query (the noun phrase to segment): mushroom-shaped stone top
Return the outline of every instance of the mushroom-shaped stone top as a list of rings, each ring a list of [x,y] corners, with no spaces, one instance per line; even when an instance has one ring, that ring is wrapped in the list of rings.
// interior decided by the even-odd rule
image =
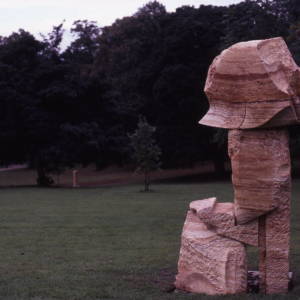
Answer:
[[[199,123],[215,127],[233,129],[246,129],[262,127],[276,127],[294,124],[300,122],[300,69],[295,63],[283,39],[281,38],[274,38],[266,40],[260,40],[238,43],[223,51],[219,56],[215,58],[209,70],[205,86],[205,91],[210,103],[210,109]]]

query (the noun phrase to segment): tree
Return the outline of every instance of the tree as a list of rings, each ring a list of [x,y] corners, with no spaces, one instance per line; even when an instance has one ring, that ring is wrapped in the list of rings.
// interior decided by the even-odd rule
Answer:
[[[222,40],[221,50],[225,49],[236,43],[246,41],[253,40],[266,39],[281,36],[285,38],[288,36],[288,23],[286,19],[286,15],[282,9],[279,9],[278,3],[281,1],[257,0],[246,0],[235,5],[231,5],[225,10],[222,21],[225,28],[226,36]]]
[[[224,175],[225,173],[225,162],[228,158],[228,130],[220,128],[217,128],[211,140],[211,157],[214,163],[214,167],[216,175]]]
[[[160,162],[161,150],[156,144],[155,140],[153,136],[156,128],[148,124],[145,118],[140,118],[138,125],[138,129],[136,130],[134,134],[129,135],[130,140],[133,151],[133,159],[135,160],[137,167],[136,171],[143,171],[145,174],[145,191],[149,191],[149,175],[150,171],[157,171],[160,167]]]
[[[290,50],[293,56],[293,58],[298,65],[300,65],[300,12],[299,1],[297,0],[280,0],[282,1],[277,0],[276,3],[277,6],[277,10],[283,14],[289,26],[289,34],[285,39]]]
[[[57,26],[53,26],[53,28],[52,32],[48,34],[48,37],[42,34],[40,34],[43,39],[44,44],[45,44],[48,51],[50,50],[50,53],[54,53],[57,55],[59,54],[60,50],[60,45],[63,39],[64,30],[63,27],[64,20],[63,23],[62,23]]]
[[[110,153],[107,149],[114,148],[114,156],[117,151],[116,143],[120,141],[116,136],[112,140],[111,135],[113,128],[119,128],[113,132],[120,133],[122,121],[118,116],[118,107],[113,93],[108,92],[109,86],[98,74],[90,75],[82,71],[82,64],[69,56],[65,60],[59,52],[59,45],[61,40],[62,26],[54,27],[54,32],[42,41],[38,41],[29,33],[22,30],[9,36],[0,39],[0,145],[0,158],[1,164],[18,163],[29,161],[33,162],[38,174],[37,183],[42,186],[49,185],[54,181],[48,175],[61,173],[65,167],[71,167],[76,163],[80,163],[85,166],[94,162],[98,170],[110,164]]]
[[[221,21],[222,15],[222,9],[211,6],[200,6],[198,9],[184,5],[166,18],[164,27],[163,54],[161,61],[161,71],[153,87],[153,99],[149,104],[148,111],[153,111],[153,123],[157,128],[158,141],[162,148],[164,166],[191,166],[200,159],[207,158],[209,139],[212,129],[199,125],[198,122],[208,109],[208,102],[203,91],[208,69],[210,64],[218,52],[220,38],[223,34]]]
[[[30,156],[30,148],[27,137],[28,137],[26,117],[30,116],[31,120],[44,117],[42,115],[38,116],[37,111],[32,109],[32,106],[38,102],[36,97],[35,88],[36,71],[40,64],[40,54],[46,47],[45,43],[37,41],[30,33],[20,29],[19,32],[15,32],[7,37],[1,37],[0,48],[0,105],[1,109],[0,114],[0,158],[2,164],[17,163],[25,162]],[[35,128],[36,130],[40,129],[36,123]]]
[[[98,41],[100,49],[96,52],[94,67],[106,76],[112,85],[112,89],[117,93],[122,104],[127,132],[133,132],[139,115],[145,116],[150,123],[156,127],[156,138],[162,150],[162,162],[164,166],[190,166],[200,158],[204,158],[208,148],[209,140],[212,130],[197,123],[208,109],[208,102],[203,91],[209,65],[218,53],[220,37],[223,36],[222,14],[223,10],[217,7],[209,6],[202,6],[197,9],[193,7],[185,6],[177,9],[175,13],[167,13],[164,6],[155,1],[147,4],[131,17],[127,17],[116,21],[112,26],[104,27]]]
[[[76,35],[77,39],[73,41],[66,51],[66,54],[73,56],[73,59],[79,62],[89,64],[93,62],[95,53],[98,47],[97,40],[100,33],[100,28],[96,24],[98,23],[94,21],[82,20],[78,20],[73,23],[73,27],[71,28],[71,32],[75,38]]]

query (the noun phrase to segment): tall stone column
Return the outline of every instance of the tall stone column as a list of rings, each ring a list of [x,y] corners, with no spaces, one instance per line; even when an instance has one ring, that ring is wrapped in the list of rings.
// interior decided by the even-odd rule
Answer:
[[[255,218],[259,218],[258,234],[259,252],[259,274],[260,293],[284,293],[288,291],[289,254],[290,230],[290,211],[291,169],[289,147],[288,133],[287,129],[252,129],[250,130],[229,130],[229,155],[231,159],[232,167],[232,179],[235,195],[235,214],[237,225],[244,224]]]

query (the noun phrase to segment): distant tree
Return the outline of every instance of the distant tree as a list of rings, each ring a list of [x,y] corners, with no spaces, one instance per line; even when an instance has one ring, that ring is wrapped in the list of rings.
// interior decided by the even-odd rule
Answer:
[[[71,55],[73,60],[82,63],[90,64],[94,61],[95,52],[97,51],[98,47],[97,39],[100,33],[100,29],[97,25],[97,22],[93,21],[83,20],[78,20],[73,23],[73,27],[71,28],[71,32],[76,39],[72,42],[65,52],[65,56],[67,55]]]
[[[112,85],[112,89],[117,93],[122,104],[123,114],[125,120],[124,125],[129,133],[133,131],[139,115],[145,116],[150,123],[156,127],[156,137],[162,149],[162,162],[164,166],[192,166],[194,162],[204,157],[207,152],[211,130],[207,127],[202,126],[197,123],[208,109],[208,102],[203,91],[209,65],[218,53],[220,37],[224,35],[222,20],[223,9],[211,6],[202,6],[197,9],[189,6],[178,8],[175,13],[167,13],[164,7],[156,1],[152,1],[142,7],[131,17],[116,20],[112,25],[103,28],[98,40],[99,48],[95,56],[94,67],[106,76]]]
[[[222,21],[225,29],[225,37],[222,37],[221,50],[225,49],[236,43],[245,41],[271,38],[280,36],[284,38],[288,37],[288,22],[287,22],[285,10],[280,8],[279,3],[283,1],[255,0],[246,0],[235,5],[230,5],[224,12]]]
[[[137,13],[134,14],[134,17],[146,17],[146,18],[150,17],[155,18],[156,16],[160,16],[168,14],[167,13],[165,6],[155,0],[156,1],[151,1],[146,4],[141,8],[138,9]]]
[[[73,72],[69,74],[73,81],[79,87],[81,91],[79,95],[82,102],[88,110],[87,117],[83,122],[86,124],[92,121],[96,123],[101,134],[101,154],[98,161],[101,162],[101,168],[107,167],[109,164],[114,163],[121,167],[124,159],[129,157],[128,139],[126,126],[130,119],[135,119],[122,104],[122,98],[119,92],[114,89],[112,81],[100,68],[96,68],[94,60],[99,51],[99,38],[101,31],[96,21],[78,20],[73,23],[71,31],[76,38],[61,56],[64,61],[71,65]],[[79,110],[83,108],[79,108],[77,112],[79,120],[83,117]],[[94,129],[94,126],[89,127]]]
[[[121,146],[127,143],[115,134],[121,134],[128,140],[126,133],[122,132],[118,106],[113,93],[109,91],[109,86],[102,77],[97,74],[92,75],[82,71],[83,64],[71,56],[62,56],[59,51],[59,47],[61,40],[62,26],[53,27],[53,32],[41,41],[36,40],[31,34],[23,30],[6,37],[0,38],[0,163],[4,164],[25,162],[30,160],[37,171],[38,176],[37,181],[39,185],[45,186],[54,183],[49,174],[59,174],[67,167],[72,167],[76,162],[85,166],[94,162],[98,170],[103,168],[111,162],[111,156],[116,155],[118,149],[117,144]],[[114,131],[115,136],[111,138]]]
[[[215,173],[219,175],[223,175],[225,172],[225,161],[228,160],[228,129],[216,128],[215,133],[210,141],[211,143],[211,159],[213,160],[214,164]]]
[[[143,171],[145,175],[145,191],[149,191],[149,175],[150,171],[155,171],[159,169],[161,164],[160,163],[161,150],[156,144],[155,140],[153,136],[156,128],[148,124],[145,118],[140,118],[138,125],[138,129],[136,130],[134,134],[129,135],[130,140],[133,151],[133,158],[135,161],[137,166],[136,171]]]
[[[47,50],[49,50],[50,53],[58,55],[60,51],[60,46],[63,39],[63,35],[65,30],[64,31],[63,26],[64,20],[62,23],[57,26],[53,26],[53,29],[51,33],[50,33],[46,36],[42,34],[40,34],[43,39],[43,41],[46,46]]]
[[[28,117],[33,121],[39,119],[43,119],[47,124],[48,119],[39,114],[37,110],[32,107],[39,102],[36,96],[35,83],[37,76],[36,72],[40,64],[40,53],[45,50],[45,44],[36,40],[30,33],[20,29],[19,32],[15,32],[7,37],[1,37],[0,48],[0,144],[0,156],[1,164],[20,163],[25,162],[29,159],[31,150],[28,141],[29,135],[34,133],[27,133]],[[35,133],[44,131],[36,122],[34,129]],[[35,136],[36,141],[42,137]],[[49,140],[50,136],[47,132],[47,137]]]
[[[284,16],[288,23],[289,29],[289,34],[285,39],[290,50],[296,63],[300,66],[300,10],[299,1],[297,0],[280,0],[282,1],[277,0],[276,2],[277,6],[277,10]]]

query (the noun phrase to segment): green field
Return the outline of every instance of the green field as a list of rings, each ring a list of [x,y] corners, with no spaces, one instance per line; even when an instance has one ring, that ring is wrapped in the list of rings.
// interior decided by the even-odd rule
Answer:
[[[213,296],[173,293],[167,292],[175,277],[179,252],[181,232],[189,203],[194,200],[217,196],[220,202],[233,201],[233,190],[230,181],[223,181],[211,183],[175,184],[157,184],[150,186],[152,192],[146,193],[140,192],[141,185],[123,185],[115,187],[83,188],[53,188],[19,187],[0,189],[0,225],[1,235],[0,264],[0,299],[114,299],[121,300],[138,299],[142,300],[147,299],[155,300],[162,299],[300,299],[300,292],[298,276],[300,269],[300,190],[300,182],[294,179],[292,199],[291,236],[291,268],[296,274],[295,289],[287,295],[271,295],[267,296],[251,294],[240,296]],[[258,260],[256,248],[249,248],[249,269],[257,269]]]

